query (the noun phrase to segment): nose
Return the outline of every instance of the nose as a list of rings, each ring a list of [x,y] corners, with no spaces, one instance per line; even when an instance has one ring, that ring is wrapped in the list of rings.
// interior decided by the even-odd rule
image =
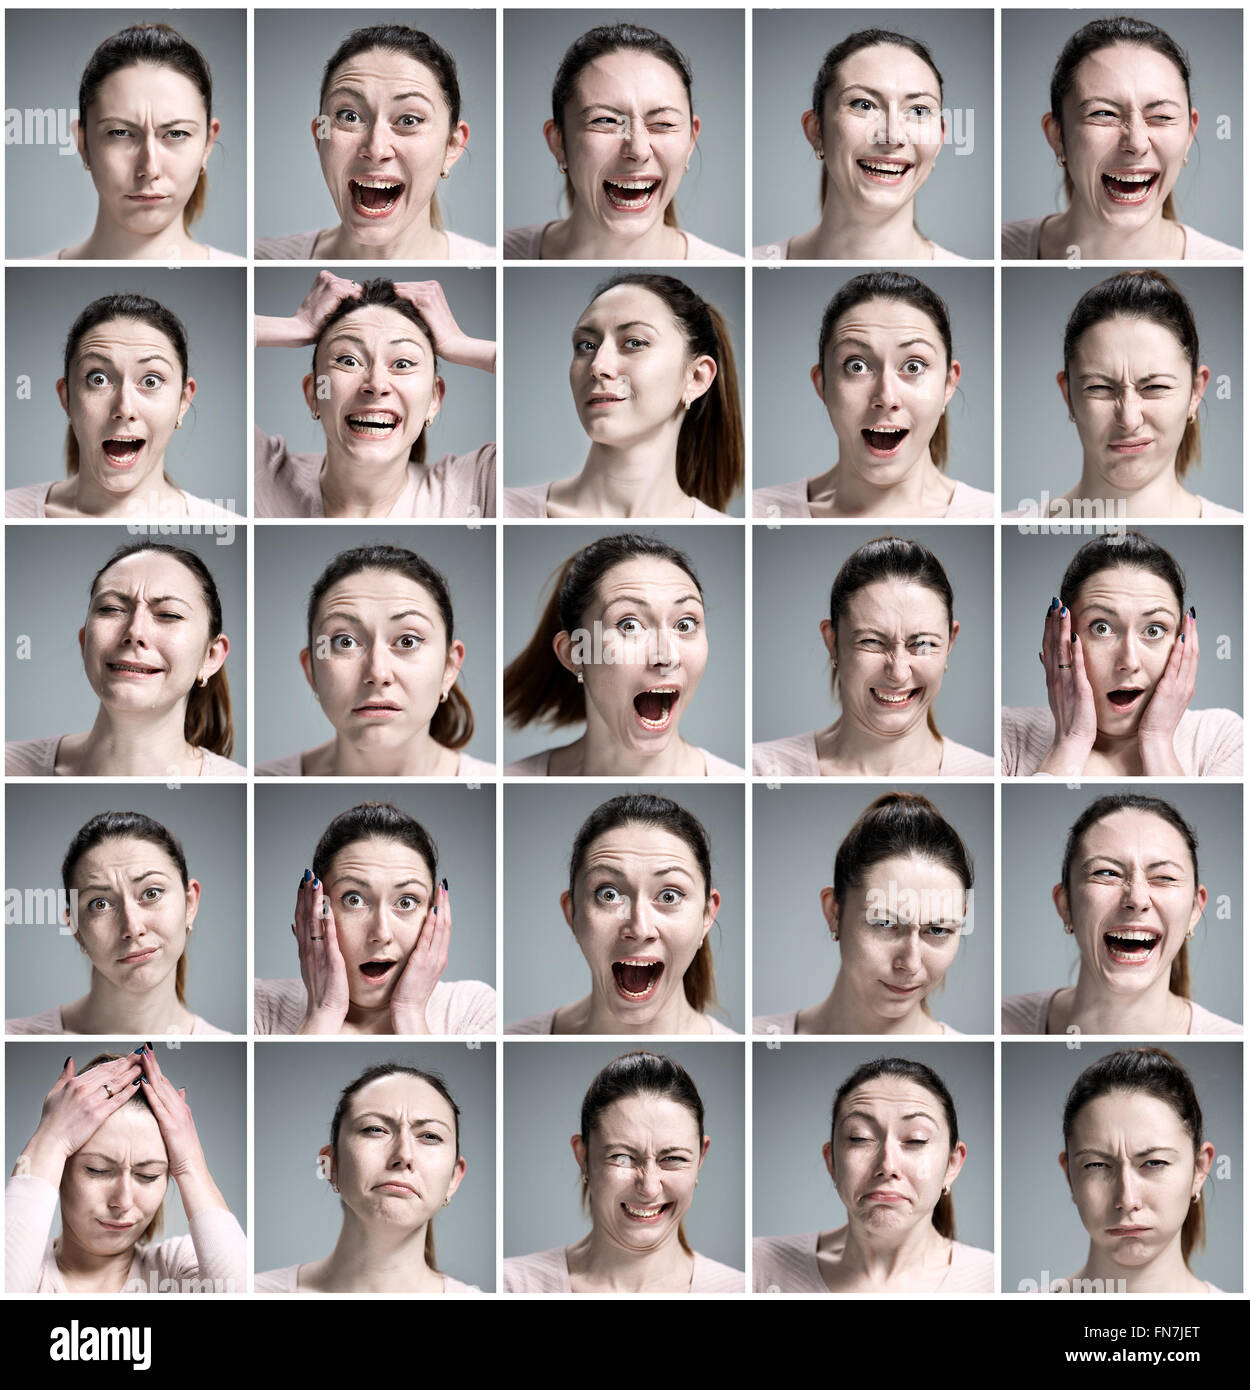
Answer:
[[[891,371],[883,371],[877,378],[871,398],[871,405],[876,408],[890,410],[897,408],[901,402],[900,390],[895,374]]]
[[[882,143],[891,147],[895,147],[903,143],[901,131],[902,127],[902,117],[897,103],[891,102],[883,113],[882,122]]]
[[[392,1145],[391,1161],[389,1166],[393,1169],[411,1170],[414,1164],[415,1150],[416,1146],[415,1139],[408,1126],[402,1124],[398,1126]]]
[[[383,641],[373,641],[368,649],[369,653],[364,678],[367,683],[378,686],[387,686],[392,682],[391,655],[389,646]]]
[[[918,933],[910,930],[905,930],[899,943],[894,956],[894,968],[902,973],[911,974],[918,970],[920,964],[921,956]]]
[[[394,940],[394,929],[389,909],[384,904],[373,911],[368,925],[367,940],[372,944],[387,944]]]
[[[137,392],[137,384],[127,375],[122,375],[119,381],[115,395],[112,418],[118,420],[131,420],[135,418],[136,412],[135,408]]]
[[[878,1159],[873,1175],[878,1178],[890,1178],[898,1176],[900,1169],[900,1146],[898,1138],[894,1135],[890,1134],[883,1139],[878,1153]]]
[[[1119,644],[1117,664],[1117,671],[1134,672],[1140,669],[1141,663],[1141,657],[1139,639],[1133,631],[1127,630],[1123,635]]]
[[[361,140],[360,151],[369,161],[378,162],[389,156],[392,151],[392,136],[389,124],[382,120],[374,120],[366,126],[366,132]]]
[[[669,669],[677,663],[678,652],[674,636],[668,628],[661,625],[655,628],[650,635],[650,665],[663,669]]]
[[[645,121],[639,117],[627,118],[627,124],[622,140],[622,151],[625,157],[641,162],[649,158],[651,148],[649,134]]]
[[[614,377],[617,373],[618,360],[615,344],[605,337],[591,360],[591,373],[597,381]]]
[[[1138,1181],[1136,1172],[1131,1163],[1124,1163],[1119,1170],[1116,1186],[1116,1210],[1129,1214],[1141,1208],[1141,1203],[1137,1191]]]
[[[1125,876],[1122,891],[1122,904],[1135,910],[1147,908],[1150,902],[1146,876],[1136,867],[1130,867]]]
[[[1122,124],[1122,132],[1120,140],[1120,149],[1124,152],[1142,152],[1148,144],[1148,130],[1143,112],[1135,109],[1126,114]]]
[[[136,1209],[134,1200],[135,1179],[128,1169],[118,1172],[110,1186],[107,1203],[110,1214],[117,1220],[127,1220]]]
[[[159,142],[156,130],[152,128],[136,142],[136,160],[135,171],[139,178],[153,178],[158,169]]]
[[[620,924],[620,934],[623,939],[635,942],[653,940],[656,934],[654,926],[650,919],[650,909],[644,895],[635,894],[627,900],[628,908]]]
[[[387,365],[385,359],[382,355],[378,355],[366,369],[361,388],[373,396],[389,394],[390,388],[390,382]]]
[[[1141,424],[1143,416],[1141,399],[1135,389],[1127,388],[1119,395],[1116,405],[1117,418],[1126,432],[1130,432]]]
[[[127,642],[138,647],[145,647],[149,641],[150,616],[145,605],[141,603],[135,603],[131,609],[126,625],[125,635]]]
[[[886,669],[892,680],[900,684],[905,683],[906,678],[910,678],[910,656],[903,641],[896,642],[885,654],[885,661]]]
[[[658,1201],[661,1193],[660,1172],[657,1165],[650,1158],[641,1161],[635,1170],[635,1190],[640,1198],[644,1198],[647,1204]]]

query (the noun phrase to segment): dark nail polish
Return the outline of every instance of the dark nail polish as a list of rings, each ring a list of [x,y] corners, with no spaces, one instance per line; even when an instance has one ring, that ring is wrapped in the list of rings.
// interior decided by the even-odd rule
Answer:
[[[1068,613],[1066,606],[1060,607],[1060,617],[1066,617]]]
[[[432,910],[432,916],[436,917],[438,908],[435,905]]]
[[[134,1055],[141,1055],[144,1050],[143,1046],[134,1049]]]
[[[153,1045],[150,1041],[144,1043],[144,1048],[149,1055],[153,1054],[154,1050]]]
[[[444,891],[448,891],[449,887],[448,879],[445,876],[442,881],[442,886]]]
[[[306,868],[301,881],[306,883],[313,877],[310,869]]]
[[[67,1056],[63,1063],[63,1071],[69,1063],[71,1059],[71,1056]]]
[[[1182,643],[1184,643],[1186,639],[1184,634],[1182,632],[1181,639]]]
[[[1077,640],[1077,635],[1073,634],[1070,639],[1070,643],[1074,646]]]
[[[1190,617],[1196,622],[1196,608],[1192,605],[1189,611],[1190,611]]]
[[[1058,597],[1052,597],[1050,608],[1051,612],[1055,611],[1060,606]]]
[[[139,1086],[142,1078],[137,1076],[132,1082],[132,1086]]]
[[[150,1084],[145,1074],[139,1078],[140,1082],[144,1085]]]
[[[312,880],[314,888],[319,890],[322,887],[320,879],[315,877]]]

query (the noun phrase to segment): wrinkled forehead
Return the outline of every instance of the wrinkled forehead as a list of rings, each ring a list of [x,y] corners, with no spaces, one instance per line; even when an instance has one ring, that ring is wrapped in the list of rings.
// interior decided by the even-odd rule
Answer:
[[[1104,99],[1145,107],[1161,101],[1170,104],[1154,108],[1163,113],[1186,115],[1186,84],[1181,72],[1168,57],[1145,44],[1114,43],[1088,54],[1076,67],[1066,102],[1075,108],[1087,100]]]
[[[339,339],[350,337],[359,340],[372,350],[404,347],[415,348],[425,354],[431,354],[433,349],[428,336],[410,317],[398,309],[382,305],[367,305],[351,311],[335,321],[322,336],[321,345],[325,346]]]
[[[698,882],[702,882],[702,873],[692,849],[681,836],[660,826],[632,823],[627,823],[600,834],[587,848],[583,858],[581,872],[582,876],[607,867],[620,868],[646,875],[658,874],[672,866],[679,867]]]
[[[116,318],[99,323],[82,334],[76,343],[72,360],[79,361],[90,356],[101,356],[111,361],[126,360],[140,365],[160,359],[175,369],[180,369],[180,359],[176,347],[167,335],[149,323],[129,318]]]
[[[696,1149],[700,1138],[697,1118],[686,1106],[667,1096],[639,1092],[617,1100],[600,1110],[594,1134],[602,1144],[625,1143],[641,1151],[653,1152],[673,1148]]]
[[[158,1122],[147,1104],[132,1102],[124,1104],[105,1120],[77,1152],[86,1151],[124,1163],[166,1162],[167,1152]],[[92,1068],[85,1076],[91,1078],[96,1069]],[[100,1086],[105,1084],[101,1077]]]
[[[114,70],[97,87],[91,106],[91,117],[125,119],[151,113],[157,125],[183,119],[203,120],[206,115],[205,101],[197,84],[182,72],[168,64],[145,60]]]
[[[623,48],[595,57],[581,69],[576,78],[565,114],[574,117],[584,106],[603,104],[625,113],[645,116],[656,110],[670,108],[682,113],[690,113],[691,105],[682,76],[671,64],[649,52]]]
[[[424,586],[401,572],[388,569],[365,568],[338,580],[327,588],[318,605],[317,614],[318,621],[331,611],[344,610],[369,621],[386,622],[400,622],[413,617],[423,617],[440,627],[444,624],[435,595]]]
[[[327,883],[332,884],[348,877],[364,884],[374,884],[387,890],[402,883],[423,886],[428,895],[432,888],[432,872],[424,856],[416,849],[400,840],[378,836],[357,840],[345,846],[334,855],[326,874]]]
[[[117,591],[145,599],[157,596],[177,599],[194,608],[206,612],[207,607],[199,580],[182,562],[170,555],[157,551],[144,550],[122,558],[101,573],[92,592],[96,594],[105,591]]]
[[[902,637],[923,631],[945,633],[949,630],[950,621],[943,597],[932,589],[915,581],[892,577],[865,585],[847,599],[842,625],[850,630],[862,627],[884,630]]]
[[[1071,606],[1078,615],[1099,608],[1115,616],[1131,620],[1152,616],[1170,616],[1175,622],[1180,616],[1178,600],[1171,584],[1151,570],[1133,564],[1119,564],[1093,573],[1079,588]]]
[[[867,1115],[884,1123],[898,1123],[908,1118],[923,1118],[946,1129],[944,1108],[940,1099],[925,1087],[908,1078],[884,1075],[862,1084],[846,1094],[839,1108],[839,1125],[843,1124],[853,1114]]]
[[[598,603],[605,609],[615,602],[638,600],[657,608],[687,604],[702,607],[697,584],[681,567],[663,557],[653,556],[636,556],[616,564],[599,579],[597,590]]]
[[[415,1119],[437,1119],[452,1134],[455,1130],[455,1115],[451,1106],[435,1087],[422,1078],[400,1072],[376,1078],[357,1090],[349,1102],[348,1115],[353,1118],[369,1113],[377,1113],[410,1122]]]
[[[360,53],[344,61],[330,76],[325,89],[325,100],[330,100],[348,90],[361,93],[370,100],[394,101],[409,97],[425,98],[444,111],[449,110],[440,79],[430,67],[407,53],[378,48]]]
[[[98,877],[117,875],[127,878],[153,869],[177,876],[177,867],[165,847],[148,840],[132,836],[106,838],[82,855],[74,872],[76,882],[89,882]]]
[[[945,354],[944,338],[938,325],[927,312],[906,301],[893,298],[872,298],[850,307],[837,318],[830,334],[827,352],[848,344],[863,345],[884,353],[896,350],[909,351],[919,347],[927,347],[936,353]]]

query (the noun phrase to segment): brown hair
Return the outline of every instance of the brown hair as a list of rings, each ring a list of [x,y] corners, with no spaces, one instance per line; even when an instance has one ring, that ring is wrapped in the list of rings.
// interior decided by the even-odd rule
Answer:
[[[1065,1152],[1071,1141],[1072,1131],[1080,1111],[1092,1101],[1114,1092],[1143,1093],[1170,1105],[1193,1143],[1195,1159],[1202,1142],[1203,1117],[1191,1078],[1177,1060],[1162,1048],[1140,1047],[1108,1053],[1080,1073],[1068,1094],[1063,1111],[1063,1131]],[[1205,1241],[1204,1194],[1201,1190],[1188,1211],[1181,1230],[1181,1253],[1187,1267],[1192,1250],[1202,1247]]]
[[[126,28],[102,42],[93,52],[81,76],[78,94],[78,110],[82,124],[84,149],[89,153],[87,142],[87,112],[101,84],[115,72],[131,67],[145,65],[170,68],[185,77],[197,88],[204,103],[207,125],[212,121],[212,80],[208,64],[200,51],[173,28],[163,23],[141,23]],[[183,229],[189,233],[192,222],[202,214],[206,200],[207,176],[203,167],[191,196],[183,210]]]
[[[333,859],[348,845],[371,839],[390,840],[404,845],[419,855],[428,867],[432,881],[437,887],[437,847],[426,829],[413,817],[392,804],[381,802],[364,802],[336,815],[321,836],[314,852],[311,864],[314,874],[324,882],[328,877]]]
[[[1059,594],[1062,603],[1070,610],[1074,607],[1081,588],[1094,574],[1118,567],[1143,569],[1167,583],[1177,599],[1182,621],[1185,609],[1185,578],[1177,562],[1163,547],[1138,530],[1129,529],[1121,533],[1109,533],[1097,536],[1084,543],[1077,551],[1064,573]]]
[[[596,1074],[584,1096],[580,1113],[580,1138],[587,1149],[602,1112],[617,1101],[640,1095],[671,1100],[686,1109],[695,1121],[698,1130],[700,1154],[704,1138],[704,1107],[696,1086],[689,1074],[677,1061],[666,1056],[639,1050],[616,1058]],[[678,1241],[687,1253],[694,1254],[684,1230],[684,1223],[678,1223]],[[584,1185],[582,1192],[583,1207],[588,1203],[588,1187]]]
[[[145,1244],[159,1237],[163,1229],[164,1198],[148,1225],[135,1241],[136,1245]],[[120,1060],[120,1054],[100,1053],[91,1058],[77,1074],[81,1075],[98,1066],[110,1062]],[[133,1105],[148,1109],[152,1114],[144,1084],[134,1087],[135,1094],[123,1104],[128,1106]],[[168,1191],[168,1178],[166,1191]]]
[[[1188,360],[1193,378],[1197,377],[1200,356],[1198,334],[1191,307],[1176,284],[1160,270],[1130,268],[1096,284],[1080,298],[1067,321],[1063,342],[1064,376],[1070,380],[1071,359],[1082,336],[1097,324],[1116,317],[1149,322],[1165,329],[1173,335]],[[1175,474],[1179,480],[1201,459],[1200,427],[1195,415],[1186,425],[1175,459]]]
[[[582,70],[595,59],[622,50],[629,50],[647,53],[670,66],[682,80],[690,108],[693,115],[692,71],[689,61],[667,38],[648,28],[630,23],[617,23],[593,28],[577,38],[563,56],[552,88],[552,121],[564,136],[564,109],[572,98],[576,81]],[[664,225],[679,227],[674,199],[664,210]],[[566,171],[565,178],[565,194],[571,209],[575,199],[574,187]]]
[[[394,1075],[411,1076],[428,1084],[447,1102],[453,1112],[455,1152],[456,1158],[460,1158],[460,1111],[444,1080],[435,1073],[395,1062],[389,1061],[368,1067],[342,1090],[331,1121],[330,1134],[330,1147],[334,1150],[337,1161],[337,1146],[342,1124],[346,1116],[349,1102],[359,1090],[375,1080]],[[426,1263],[431,1270],[439,1273],[436,1258],[433,1222],[432,1217],[427,1224],[424,1254]]]
[[[942,1079],[928,1065],[908,1059],[892,1057],[872,1060],[860,1065],[839,1087],[833,1102],[829,1141],[834,1147],[839,1112],[847,1096],[859,1086],[884,1076],[898,1078],[912,1083],[930,1092],[941,1103],[948,1129],[951,1153],[959,1142],[956,1110],[951,1094]],[[952,1193],[945,1192],[940,1195],[932,1214],[932,1224],[941,1236],[954,1241],[956,1232]]]
[[[694,857],[704,880],[705,904],[712,885],[710,839],[704,826],[689,810],[667,798],[646,792],[614,797],[597,807],[577,831],[570,858],[569,895],[575,900],[576,880],[591,844],[606,833],[624,826],[637,826],[662,829],[682,840]],[[701,1013],[716,1002],[714,959],[709,939],[706,935],[683,978],[684,995],[692,1008]]]
[[[552,643],[558,632],[577,630],[601,580],[616,565],[641,556],[662,559],[684,571],[701,597],[703,592],[688,556],[653,536],[629,532],[604,537],[591,543],[567,559],[551,578],[551,593],[531,639],[522,652],[509,663],[504,673],[504,715],[514,727],[522,727],[541,719],[553,728],[578,723],[587,718],[584,688],[572,678],[556,657]]]
[[[367,569],[399,574],[426,591],[434,600],[444,624],[448,649],[454,638],[454,617],[446,578],[432,565],[413,551],[383,544],[371,544],[340,552],[323,571],[312,587],[307,606],[307,643],[310,654],[315,661],[314,628],[317,611],[328,590],[342,580]],[[430,736],[438,743],[450,749],[463,748],[472,738],[475,726],[471,706],[457,679],[449,691],[447,700],[438,705],[430,722]]]
[[[1172,804],[1159,798],[1136,793],[1119,793],[1098,797],[1085,808],[1069,830],[1062,863],[1061,880],[1066,893],[1071,894],[1071,870],[1082,838],[1091,827],[1112,815],[1124,810],[1138,811],[1156,816],[1176,831],[1183,839],[1190,855],[1196,892],[1199,878],[1197,834]],[[1169,986],[1171,992],[1186,1000],[1191,998],[1191,975],[1187,942],[1183,941],[1171,967]]]
[[[204,687],[194,682],[188,695],[184,723],[184,738],[192,747],[202,747],[227,758],[233,749],[233,725],[228,681],[224,664],[208,680]],[[216,584],[206,565],[194,551],[148,539],[118,548],[93,577],[89,593],[93,596],[102,576],[118,562],[135,554],[148,551],[168,555],[189,570],[199,583],[201,594],[208,609],[210,643],[223,633],[223,618],[220,598]]]

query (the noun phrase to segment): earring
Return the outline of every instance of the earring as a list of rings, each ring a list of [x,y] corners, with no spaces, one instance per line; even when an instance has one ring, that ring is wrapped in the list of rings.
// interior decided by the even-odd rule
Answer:
[[[432,423],[432,417],[427,417],[424,422],[425,427],[429,427]]]
[[[449,176],[448,170],[444,169],[441,171],[440,178],[443,180],[447,180]]]
[[[1057,163],[1059,167],[1066,167],[1066,156],[1060,153],[1057,157]]]
[[[816,158],[819,160],[823,161],[824,157],[824,153],[823,148],[815,150]]]
[[[692,402],[688,397],[683,397],[683,403],[684,409],[687,413],[691,407]]]
[[[948,1184],[943,1187],[942,1192],[943,1195],[949,1195],[951,1188],[949,1184]]]
[[[319,420],[320,418],[319,412],[314,411],[311,417],[315,420]]]
[[[175,431],[181,428],[182,421],[182,417],[179,417],[175,425]]]
[[[1201,1190],[1195,1192],[1192,1199],[1191,1205],[1195,1204],[1199,1201],[1201,1194]]]
[[[198,681],[198,685],[202,688],[206,688],[208,682],[207,677],[201,676]]]
[[[948,672],[949,670],[949,665],[947,664],[945,665],[944,666],[944,672]]]
[[[446,1196],[441,1204],[442,1207],[445,1208],[449,1205],[450,1200],[450,1196]],[[446,175],[443,176],[446,177]]]
[[[1188,423],[1194,423],[1196,419],[1196,411],[1188,416]]]
[[[1191,928],[1186,935],[1185,940],[1187,943],[1193,939],[1194,932],[1192,928]]]
[[[1187,165],[1188,163],[1188,156],[1186,155],[1183,159],[1183,165]]]
[[[577,681],[579,685],[584,685],[584,676],[583,671],[579,669],[577,673]]]
[[[690,172],[690,165],[688,159],[684,166],[684,172]]]
[[[1066,934],[1074,934],[1074,927],[1070,922],[1065,922],[1064,927]]]
[[[561,173],[567,175],[568,171],[568,167],[567,163],[560,163],[558,166]]]
[[[581,1179],[583,1187],[588,1185],[588,1174],[584,1169],[581,1173]]]
[[[831,938],[835,943],[840,941],[840,937],[838,933],[834,931],[830,931]]]
[[[446,703],[449,697],[449,692],[445,691],[441,693],[439,703],[441,704]]]

